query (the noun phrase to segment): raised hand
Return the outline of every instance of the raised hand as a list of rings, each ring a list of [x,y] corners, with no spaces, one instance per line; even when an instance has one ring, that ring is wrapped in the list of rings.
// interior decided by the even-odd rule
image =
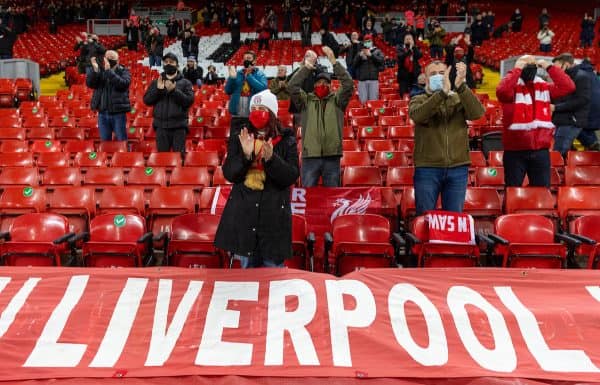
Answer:
[[[94,71],[97,72],[98,72],[99,68],[99,66],[97,62],[96,57],[91,57],[90,60],[90,62]]]
[[[456,69],[455,88],[457,89],[464,83],[466,82],[466,76],[467,68],[466,64],[462,62],[458,62],[456,65]]]
[[[272,139],[271,137],[268,141],[264,142],[262,149],[263,149],[263,158],[265,161],[269,161],[271,158],[273,154],[273,146]]]
[[[229,66],[229,77],[234,78],[238,77],[237,76],[237,74],[236,70],[234,66]]]
[[[450,67],[446,69],[444,75],[444,79],[443,92],[447,94],[450,92],[451,88],[451,84],[449,76],[450,74]]]
[[[110,64],[107,58],[105,56],[104,59],[103,66],[104,70],[109,70],[110,68]]]
[[[165,82],[165,88],[166,88],[168,92],[172,92],[176,87],[176,85],[175,81],[167,79]]]
[[[158,80],[157,81],[157,88],[163,90],[161,89],[165,89],[165,82],[162,76],[159,76]]]
[[[336,59],[334,54],[330,47],[326,46],[325,45],[322,49],[323,52],[327,57],[331,63],[331,64],[335,64],[336,63]]]
[[[251,159],[253,155],[254,149],[254,138],[253,134],[248,134],[248,130],[245,126],[238,135],[242,148],[243,152],[246,158]]]

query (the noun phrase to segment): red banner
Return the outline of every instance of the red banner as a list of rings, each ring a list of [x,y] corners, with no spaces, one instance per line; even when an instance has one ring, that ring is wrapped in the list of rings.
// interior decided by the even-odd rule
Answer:
[[[160,268],[152,269],[129,269],[4,268],[0,277],[0,381],[81,377],[124,377],[209,376],[286,377],[406,378],[411,383],[427,383],[411,379],[502,377],[565,381],[600,381],[600,339],[598,331],[600,308],[600,289],[597,272],[500,269],[380,269],[359,271],[341,278],[286,269],[228,270]]]
[[[330,230],[332,221],[339,216],[347,214],[363,214],[368,213],[381,214],[382,202],[381,191],[379,187],[351,188],[329,188],[315,187],[313,188],[293,188],[291,194],[292,213],[304,216],[307,221],[309,231],[313,231],[319,236]],[[226,203],[232,186],[220,186],[215,193],[211,209],[211,214],[221,214]]]
[[[429,238],[429,242],[434,243],[442,243],[475,244],[475,238],[474,221],[472,216],[467,214],[452,212],[437,210],[427,212],[425,217],[428,224]]]

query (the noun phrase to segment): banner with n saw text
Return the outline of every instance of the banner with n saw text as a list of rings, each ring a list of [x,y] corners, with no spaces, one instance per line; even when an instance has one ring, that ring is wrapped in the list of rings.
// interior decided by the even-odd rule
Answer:
[[[341,278],[287,269],[223,270],[163,268],[131,269],[3,268],[0,272],[0,381],[76,377],[159,377],[209,375],[296,377],[355,377],[420,378],[511,377],[543,380],[600,382],[600,282],[597,272],[502,269],[379,269],[356,272]]]

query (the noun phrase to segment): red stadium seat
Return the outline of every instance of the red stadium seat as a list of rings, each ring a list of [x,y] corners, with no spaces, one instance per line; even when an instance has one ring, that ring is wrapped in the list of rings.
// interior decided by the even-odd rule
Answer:
[[[184,165],[187,167],[191,166],[194,167],[206,167],[211,171],[218,167],[220,163],[220,159],[218,151],[194,151],[186,153],[184,161]]]
[[[469,187],[466,191],[465,200],[463,208],[463,212],[472,216],[475,222],[475,229],[476,233],[482,233],[486,234],[494,231],[494,220],[503,213],[502,208],[502,198],[496,189],[490,188]]]
[[[364,146],[363,145],[364,150],[369,151],[369,153],[373,154],[379,151],[388,152],[392,152],[396,151],[396,147],[391,139],[370,139],[365,141]]]
[[[167,253],[168,264],[174,266],[194,268],[219,268],[224,267],[224,254],[214,247],[214,237],[220,221],[220,216],[205,214],[186,214],[174,218],[172,222]]]
[[[507,214],[497,218],[494,225],[495,233],[487,235],[493,242],[494,247],[493,253],[502,259],[502,266],[506,267],[529,268],[562,268],[566,265],[567,246],[556,241],[570,241],[567,237],[561,234],[556,234],[554,223],[548,218],[532,214]]]
[[[306,219],[302,216],[296,215],[292,215],[292,258],[284,260],[284,265],[289,268],[301,269],[302,270],[314,271],[314,249],[315,237],[314,233],[308,233]]]
[[[565,167],[565,185],[569,186],[588,185],[600,185],[600,165],[598,166],[569,166]]]
[[[47,212],[63,215],[68,219],[70,232],[79,233],[89,231],[89,222],[96,214],[96,196],[93,188],[76,186],[74,187],[59,187],[54,190],[52,194],[48,195],[48,205]]]
[[[225,140],[221,139],[206,139],[198,141],[197,147],[194,151],[217,151],[221,159],[226,152],[227,150],[227,144]]]
[[[146,140],[138,143],[134,143],[133,147],[133,151],[140,152],[141,152],[146,156],[150,154],[150,153],[157,152],[156,142],[153,140]]]
[[[369,186],[382,186],[382,182],[381,175],[379,168],[374,166],[349,166],[344,168],[343,175],[343,186],[346,187]]]
[[[36,163],[37,167],[41,170],[50,167],[68,167],[70,164],[70,154],[62,152],[49,152],[47,153],[40,153],[36,159]]]
[[[27,130],[27,140],[54,140],[55,136],[54,134],[54,130],[52,127],[48,127],[42,126],[44,127],[32,127]]]
[[[108,154],[110,154],[118,152],[127,152],[128,150],[128,145],[126,141],[101,141],[98,147],[98,152],[104,152]]]
[[[62,147],[60,142],[56,140],[34,140],[31,146],[31,152],[36,153],[58,152],[62,152]]]
[[[42,175],[41,184],[47,189],[53,189],[57,187],[80,186],[82,179],[80,173],[79,168],[73,167],[48,167]]]
[[[0,232],[8,231],[12,222],[16,216],[33,212],[44,212],[46,207],[46,194],[45,189],[33,187],[11,187],[4,189],[0,198]]]
[[[3,142],[8,140],[23,141],[26,139],[26,134],[25,129],[20,126],[16,127],[3,127],[0,130],[0,140]]]
[[[13,187],[25,187],[29,186],[34,187],[39,185],[39,176],[37,168],[31,167],[4,167],[0,175],[0,188]]]
[[[93,140],[68,140],[64,143],[63,150],[64,152],[69,153],[76,154],[80,152],[84,153],[90,153],[95,152],[95,146]]]
[[[87,186],[91,186],[99,190],[103,189],[107,187],[116,186],[124,186],[124,180],[123,169],[119,168],[110,168],[94,167],[88,169],[84,176],[83,180],[83,184]]]
[[[195,190],[199,190],[203,187],[209,187],[211,179],[207,167],[180,167],[175,169],[174,168],[170,177],[170,186],[186,187]]]
[[[153,190],[150,197],[148,209],[146,211],[149,228],[154,234],[169,233],[171,228],[171,222],[174,217],[185,214],[194,213],[196,204],[193,190],[187,188],[171,187],[161,187]]]
[[[111,159],[111,167],[121,167],[128,172],[130,168],[137,167],[144,167],[145,163],[144,154],[141,152],[118,152],[113,154],[113,156]]]
[[[370,166],[371,164],[369,153],[365,151],[354,151],[350,152],[345,152],[340,161],[342,169],[347,166]]]
[[[142,266],[151,261],[152,233],[147,232],[144,218],[138,215],[126,214],[107,214],[98,216],[91,220],[89,236],[84,242],[82,250],[85,266],[94,267],[129,267]]]
[[[127,175],[126,182],[127,186],[132,186],[141,188],[150,193],[154,188],[165,187],[167,181],[166,170],[161,167],[132,167]]]
[[[4,140],[0,146],[0,154],[9,153],[29,153],[29,142],[26,140],[20,141],[22,140]],[[26,156],[31,156],[30,154]]]
[[[75,155],[73,166],[79,167],[83,170],[91,169],[95,168],[104,167],[107,165],[107,154],[103,152],[80,152]]]
[[[402,190],[408,187],[413,186],[414,171],[414,167],[391,167],[387,170],[386,179],[386,186],[391,187],[396,189],[398,188]]]
[[[558,211],[563,229],[567,229],[571,221],[580,216],[594,214],[600,214],[600,191],[600,187],[592,186],[560,186],[558,192]]]
[[[71,251],[68,240],[75,234],[69,232],[68,220],[61,215],[46,213],[30,213],[15,217],[9,232],[1,234],[5,241],[2,245],[2,263],[7,266],[60,266],[62,257],[67,257]]]
[[[491,167],[503,167],[503,151],[489,151],[488,156],[488,165]]]
[[[212,186],[231,185],[232,183],[227,180],[226,179],[223,173],[222,167],[220,166],[215,168],[212,181]]]
[[[600,268],[598,261],[600,257],[600,249],[598,248],[600,243],[600,215],[586,215],[578,218],[571,222],[569,228],[569,235],[577,239],[582,242],[576,254],[586,256],[588,261],[587,267],[590,269],[596,269]]]
[[[137,188],[129,187],[125,189],[120,187],[106,187],[100,197],[97,213],[100,215],[103,214],[133,214],[143,216],[145,215],[145,208],[144,193],[141,188]]]
[[[169,171],[176,167],[181,167],[182,163],[181,153],[177,152],[159,152],[155,153],[151,153],[147,160],[147,167],[165,167]]]
[[[504,182],[504,167],[481,167],[476,169],[475,174],[475,187],[491,187],[499,189],[503,189],[505,185]]]
[[[359,151],[361,150],[358,141],[354,140],[345,140],[345,138],[342,142],[343,151],[345,152],[350,151]]]
[[[573,151],[569,151],[567,157],[567,166],[600,166],[600,152],[594,151],[585,151],[581,152]]]
[[[377,121],[375,117],[369,116],[361,116],[359,117],[355,117],[351,119],[351,125],[358,128],[366,126],[373,126],[377,125]]]
[[[33,158],[33,154],[28,152],[16,152],[12,153],[0,153],[0,167],[32,167],[34,164]]]
[[[388,127],[388,133],[387,137],[390,139],[414,139],[414,126],[400,126],[394,125]],[[383,124],[380,119],[380,124],[384,125]]]
[[[474,267],[478,265],[480,255],[478,245],[462,244],[455,244],[433,243],[429,242],[429,233],[428,224],[424,216],[419,216],[411,223],[411,231],[403,236],[408,243],[407,250],[411,252],[410,260],[404,261],[410,265],[415,265],[419,267]]]
[[[505,210],[506,214],[523,213],[536,214],[556,219],[558,216],[557,207],[557,200],[550,190],[544,187],[507,187],[505,194]]]
[[[405,152],[399,152],[397,151],[387,152],[380,151],[375,153],[374,159],[373,161],[375,166],[385,169],[389,167],[408,166],[412,166],[412,161],[409,153]]]
[[[389,221],[384,217],[372,214],[350,214],[339,216],[332,223],[332,234],[326,234],[325,252],[327,263],[325,270],[334,272],[341,276],[356,270],[364,268],[379,268],[390,267],[393,261],[394,251],[390,242],[391,234]],[[328,268],[331,263],[333,269]]]
[[[382,126],[363,126],[358,128],[358,133],[359,139],[362,143],[366,140],[375,139],[386,139],[386,134]]]

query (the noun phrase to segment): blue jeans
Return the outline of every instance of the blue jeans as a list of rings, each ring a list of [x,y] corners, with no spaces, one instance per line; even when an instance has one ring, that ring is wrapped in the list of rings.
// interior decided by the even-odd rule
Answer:
[[[583,129],[575,126],[557,126],[555,134],[554,151],[559,151],[566,158],[567,153],[571,148],[573,142],[578,136]]]
[[[114,114],[110,114],[106,112],[100,112],[98,115],[98,125],[100,136],[102,141],[111,141],[113,132],[115,133],[115,137],[117,141],[127,141],[126,122],[126,117],[125,113]]]
[[[236,257],[240,259],[241,266],[243,269],[261,267],[281,268],[285,267],[283,263],[279,264],[275,264],[272,260],[263,258],[259,261],[255,260],[256,259],[245,256],[236,255]]]
[[[583,146],[587,148],[594,144],[598,142],[598,139],[596,135],[596,131],[594,130],[589,130],[583,129],[577,137],[577,138],[581,143]]]
[[[416,167],[414,174],[414,184],[416,211],[417,215],[421,215],[430,210],[435,210],[438,197],[441,193],[442,203],[442,210],[457,212],[462,212],[464,203],[468,179],[468,166],[459,166],[450,168],[426,167]]]
[[[433,46],[430,46],[430,54],[432,58],[437,58],[439,59],[443,57],[444,51],[442,46],[435,45],[431,45]]]
[[[540,44],[540,51],[543,52],[551,52],[552,50],[552,45],[550,44]]]
[[[149,58],[149,63],[151,67],[157,66],[161,66],[162,62],[162,57],[157,55],[150,55]]]
[[[340,157],[334,157],[310,158],[302,158],[301,178],[302,186],[305,187],[312,187],[317,186],[320,177],[322,176],[323,180],[323,186],[328,187],[340,187]]]

